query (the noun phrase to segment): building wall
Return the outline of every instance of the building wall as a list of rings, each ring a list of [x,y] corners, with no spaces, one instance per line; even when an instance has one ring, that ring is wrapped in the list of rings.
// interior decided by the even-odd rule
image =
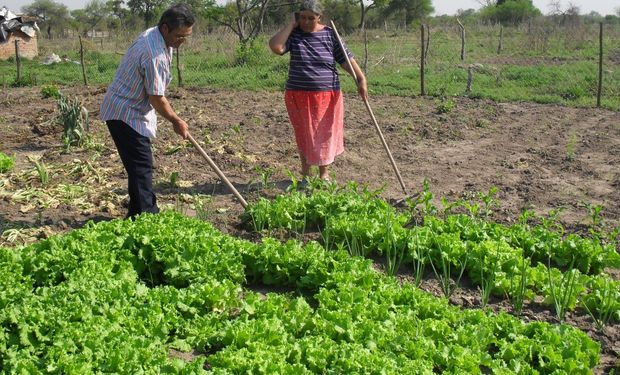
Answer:
[[[32,38],[29,37],[25,34],[19,31],[17,31],[9,34],[8,42],[0,44],[0,60],[6,60],[11,57],[15,57],[15,40],[19,40],[19,47],[20,57],[25,58],[32,58],[38,56],[38,45],[36,36]]]

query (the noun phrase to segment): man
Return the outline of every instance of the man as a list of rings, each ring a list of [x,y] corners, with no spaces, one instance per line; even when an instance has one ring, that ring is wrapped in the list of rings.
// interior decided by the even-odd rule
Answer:
[[[157,26],[144,31],[128,49],[118,68],[112,83],[108,88],[102,103],[100,117],[107,125],[128,175],[129,209],[126,217],[131,218],[143,212],[159,213],[152,185],[153,167],[153,160],[150,138],[156,137],[157,123],[156,112],[172,124],[175,132],[185,139],[188,137],[188,124],[175,113],[165,96],[165,91],[172,78],[171,74],[172,48],[178,48],[192,33],[192,28],[195,20],[189,8],[184,5],[174,5],[163,13]]]

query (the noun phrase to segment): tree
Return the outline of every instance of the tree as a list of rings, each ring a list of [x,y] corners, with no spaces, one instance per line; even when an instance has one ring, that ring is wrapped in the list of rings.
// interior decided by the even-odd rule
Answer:
[[[360,11],[360,19],[359,28],[362,32],[365,28],[366,20],[368,12],[372,9],[380,7],[384,7],[388,2],[388,0],[372,0],[367,6],[364,2],[364,0],[356,0],[358,4]]]
[[[270,0],[236,0],[223,6],[215,7],[209,7],[206,13],[208,18],[231,29],[238,37],[240,42],[244,45],[249,42],[255,39],[262,30],[265,16]]]
[[[127,5],[131,11],[135,14],[141,17],[144,21],[144,27],[147,28],[154,26],[155,15],[163,10],[164,6],[167,5],[166,0],[129,0]]]
[[[554,19],[558,21],[559,25],[564,26],[568,25],[572,26],[576,26],[580,25],[581,21],[579,16],[580,12],[580,8],[572,3],[569,2],[568,7],[564,11],[561,6],[560,1],[554,0],[549,3],[549,8],[550,10],[549,15]]]
[[[89,30],[93,30],[100,22],[108,18],[111,13],[109,9],[103,1],[104,0],[90,0],[84,9],[75,10],[71,12],[72,18],[76,21],[81,33],[85,35]]]
[[[108,20],[108,26],[112,28],[123,28],[129,15],[129,10],[123,6],[125,2],[122,0],[107,0],[105,6],[107,11],[109,15]]]
[[[494,3],[496,4],[491,4],[482,8],[480,12],[483,19],[504,24],[517,24],[529,18],[541,15],[540,10],[533,5],[532,0],[499,0]]]
[[[32,3],[21,8],[22,12],[37,17],[41,20],[41,29],[45,29],[48,38],[52,39],[52,30],[57,30],[62,31],[70,18],[68,9],[65,5],[57,3],[52,0],[36,0]]]
[[[387,7],[385,8],[384,13],[385,16],[390,16],[395,14],[404,16],[405,25],[409,26],[413,21],[421,19],[431,14],[434,10],[430,0],[391,0]]]
[[[358,5],[351,1],[333,0],[323,0],[323,4],[325,11],[325,16],[331,20],[333,20],[341,32],[349,32],[359,28],[360,22],[360,14],[356,10],[357,6]]]

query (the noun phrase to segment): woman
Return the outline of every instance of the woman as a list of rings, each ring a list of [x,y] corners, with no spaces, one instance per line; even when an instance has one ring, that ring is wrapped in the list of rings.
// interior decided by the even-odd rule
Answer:
[[[340,64],[346,71],[352,74],[344,53],[348,54],[352,66],[357,76],[358,91],[362,98],[367,98],[367,87],[366,78],[347,48],[343,52],[333,29],[321,23],[322,7],[317,0],[304,0],[298,13],[293,14],[290,21],[270,39],[269,46],[274,53],[281,55],[287,52],[291,53],[288,79],[286,84],[285,101],[290,121],[294,129],[296,141],[301,161],[301,171],[303,178],[309,175],[311,166],[315,165],[319,167],[319,178],[329,180],[328,167],[333,161],[335,157],[344,151],[343,130],[344,110],[336,63]]]

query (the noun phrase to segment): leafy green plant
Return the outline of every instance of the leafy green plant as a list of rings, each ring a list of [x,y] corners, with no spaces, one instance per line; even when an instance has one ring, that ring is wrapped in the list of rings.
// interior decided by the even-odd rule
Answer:
[[[345,241],[343,245],[347,250],[350,256],[360,257],[364,257],[366,254],[366,252],[363,241],[359,237],[352,233],[348,235],[346,233],[344,237]]]
[[[236,65],[255,65],[260,63],[264,58],[264,50],[263,46],[254,39],[251,39],[246,41],[238,43],[236,47],[235,54]]]
[[[419,286],[424,275],[425,268],[429,255],[429,249],[428,242],[432,232],[427,228],[421,227],[419,228],[413,228],[409,231],[408,248],[412,261],[413,265],[414,285]]]
[[[300,184],[300,182],[297,178],[294,172],[290,171],[291,170],[286,170],[287,175],[291,181],[291,185],[287,186],[286,191],[289,192],[296,191],[304,184]]]
[[[29,160],[34,164],[35,168],[35,170],[39,178],[39,180],[42,186],[46,186],[49,182],[49,172],[46,165],[40,160],[40,158],[29,157]]]
[[[620,321],[620,282],[613,279],[606,275],[598,275],[587,281],[587,288],[590,290],[579,298],[579,304],[586,310],[593,320],[599,332],[612,321]]]
[[[57,102],[58,112],[59,112],[56,119],[63,127],[63,142],[65,151],[68,152],[72,146],[81,146],[85,138],[85,134],[88,129],[89,123],[88,112],[77,99],[71,99],[62,95],[61,95]]]
[[[595,233],[590,233],[594,234],[600,230],[604,223],[603,218],[601,214],[603,209],[603,205],[595,205],[591,203],[587,202],[582,202],[582,206],[586,208],[588,212],[589,218],[591,221],[590,225],[592,229]]]
[[[41,87],[41,93],[44,99],[45,98],[49,98],[60,99],[61,94],[59,89],[56,85],[52,84],[46,84]]]
[[[580,294],[583,290],[583,284],[580,279],[580,273],[577,269],[573,268],[574,264],[574,258],[566,272],[562,273],[557,269],[553,269],[549,264],[547,268],[548,276],[548,285],[549,295],[546,297],[551,298],[558,320],[564,323],[566,312],[574,307]]]
[[[432,201],[434,196],[430,189],[430,184],[429,180],[425,178],[423,182],[423,191],[419,193],[415,196],[406,198],[405,201],[410,212],[412,220],[415,224],[419,224],[419,217],[434,216],[437,212],[437,208]]]
[[[496,246],[496,250],[495,254],[490,253],[479,252],[477,261],[480,269],[480,281],[481,301],[481,305],[483,308],[487,306],[490,296],[494,289],[497,276],[497,270],[501,270],[501,265],[498,256],[500,246],[500,242],[498,241]]]
[[[383,241],[380,245],[380,249],[384,254],[386,258],[386,265],[385,269],[387,274],[392,276],[396,274],[406,254],[406,243],[402,234],[401,235],[402,229],[390,211],[385,218],[385,232],[383,236]]]
[[[449,113],[454,109],[456,105],[453,99],[447,98],[443,98],[442,97],[436,107],[436,112],[439,114],[445,114]]]
[[[529,265],[531,261],[531,258],[526,257],[518,260],[518,265],[509,275],[510,284],[509,286],[508,295],[514,311],[517,316],[521,315],[524,303],[528,297],[528,275]]]
[[[6,173],[12,170],[14,166],[14,158],[11,157],[1,152],[0,153],[0,173]]]
[[[466,268],[469,256],[464,244],[459,238],[458,232],[455,234],[448,233],[444,234],[438,234],[434,239],[435,242],[434,247],[429,254],[429,261],[434,273],[439,281],[443,293],[446,298],[449,298],[460,284],[461,278]],[[456,278],[452,280],[453,271],[454,267],[456,271]]]

